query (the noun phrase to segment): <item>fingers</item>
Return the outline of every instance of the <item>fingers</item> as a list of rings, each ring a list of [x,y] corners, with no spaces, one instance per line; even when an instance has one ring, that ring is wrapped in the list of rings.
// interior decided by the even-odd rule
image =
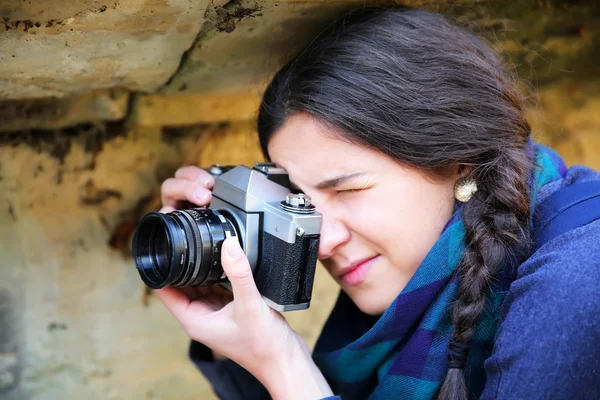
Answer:
[[[201,168],[194,166],[186,166],[178,169],[175,173],[175,177],[165,180],[161,187],[161,198],[163,206],[171,208],[169,212],[181,207],[181,201],[186,201],[201,206],[209,204],[212,196],[210,189],[214,186],[215,181],[211,174]]]
[[[177,178],[168,178],[163,183],[161,187],[161,198],[163,206],[172,207],[176,208],[176,206],[178,201],[186,200],[194,204],[201,206],[209,204],[212,196],[210,190],[193,181]]]
[[[214,184],[214,179],[211,174],[206,171],[205,170],[195,166],[186,166],[178,169],[175,173],[175,178],[179,178],[195,182],[207,188],[212,188]]]
[[[236,237],[232,237],[225,240],[222,247],[222,265],[225,273],[231,284],[235,303],[236,310],[244,312],[249,311],[253,311],[266,306],[256,286],[248,260],[243,251]]]
[[[181,290],[171,287],[166,287],[161,289],[155,290],[155,292],[167,309],[179,322],[190,337],[197,337],[199,334],[195,328],[198,324],[202,325],[203,318],[223,307],[222,303],[216,307],[210,300],[206,301],[203,299],[191,299]]]
[[[186,312],[190,304],[190,299],[182,292],[172,287],[166,287],[161,289],[155,290],[156,294],[163,303],[168,310],[172,313],[179,322],[183,324],[186,319]]]

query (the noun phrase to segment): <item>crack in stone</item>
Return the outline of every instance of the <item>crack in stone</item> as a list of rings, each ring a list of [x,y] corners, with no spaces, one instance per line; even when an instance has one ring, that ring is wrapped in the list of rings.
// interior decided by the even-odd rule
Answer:
[[[221,6],[215,6],[213,1],[210,2],[205,11],[204,16],[204,21],[199,31],[196,35],[190,47],[182,54],[179,65],[175,71],[169,78],[156,92],[160,92],[169,87],[185,66],[192,52],[199,47],[199,43],[206,34],[214,30],[230,33],[235,29],[236,23],[248,17],[262,16],[261,9],[257,3],[251,8],[247,8],[240,5],[241,0],[232,0]],[[178,90],[183,91],[187,89],[187,84],[183,83]]]

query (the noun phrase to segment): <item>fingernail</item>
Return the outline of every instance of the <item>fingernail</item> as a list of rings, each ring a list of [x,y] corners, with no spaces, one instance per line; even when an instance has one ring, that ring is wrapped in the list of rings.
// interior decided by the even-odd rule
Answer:
[[[201,201],[205,201],[208,197],[208,193],[206,193],[206,191],[202,189],[197,189],[194,194],[197,199]]]
[[[228,247],[227,252],[230,258],[232,259],[236,259],[240,258],[243,254],[243,251],[237,240],[232,240],[232,242]]]
[[[205,187],[210,187],[213,181],[210,177],[199,177],[197,180],[197,182],[201,185]]]

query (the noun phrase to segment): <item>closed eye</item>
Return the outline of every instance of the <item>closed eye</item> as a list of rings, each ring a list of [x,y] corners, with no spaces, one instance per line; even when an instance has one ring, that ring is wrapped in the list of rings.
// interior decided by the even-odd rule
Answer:
[[[352,193],[365,191],[374,187],[376,182],[371,178],[369,179],[364,179],[360,181],[353,184],[344,185],[340,185],[340,187],[335,191],[338,193]]]
[[[358,188],[348,189],[338,190],[337,189],[336,194],[347,194],[359,192],[364,191],[368,189],[370,189],[370,187],[366,187],[362,188]]]

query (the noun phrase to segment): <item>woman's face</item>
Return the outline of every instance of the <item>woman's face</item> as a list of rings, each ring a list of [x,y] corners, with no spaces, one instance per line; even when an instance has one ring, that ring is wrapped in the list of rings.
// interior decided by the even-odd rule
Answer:
[[[457,171],[447,178],[433,180],[416,170],[403,166],[377,151],[345,142],[328,134],[328,129],[306,114],[297,114],[289,119],[270,141],[268,149],[271,160],[286,169],[293,184],[310,197],[317,210],[323,215],[319,257],[326,269],[359,308],[367,314],[376,315],[383,313],[403,289],[440,235],[443,228],[451,216],[454,207],[453,184],[459,176]]]

